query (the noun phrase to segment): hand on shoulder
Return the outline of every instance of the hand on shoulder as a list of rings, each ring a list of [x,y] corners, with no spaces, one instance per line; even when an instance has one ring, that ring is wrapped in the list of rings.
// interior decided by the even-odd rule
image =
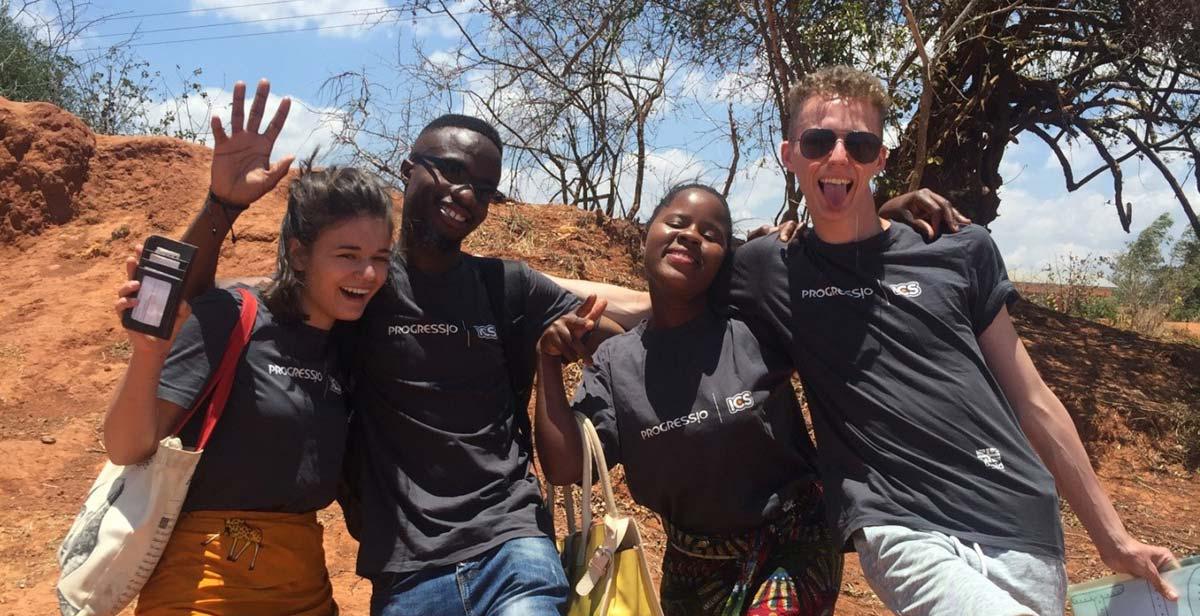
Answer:
[[[930,189],[922,188],[890,199],[881,206],[878,213],[881,218],[904,223],[915,229],[929,241],[936,239],[942,232],[957,233],[963,225],[969,225],[972,221],[956,209],[950,201]]]

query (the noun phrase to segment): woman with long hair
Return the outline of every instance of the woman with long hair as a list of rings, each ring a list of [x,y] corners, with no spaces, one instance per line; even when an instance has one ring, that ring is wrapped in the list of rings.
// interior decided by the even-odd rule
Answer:
[[[387,186],[375,176],[355,168],[312,169],[309,162],[290,186],[287,210],[281,223],[276,271],[264,288],[251,289],[259,303],[250,341],[237,364],[231,394],[195,472],[180,517],[162,557],[138,598],[136,614],[336,614],[316,512],[330,504],[336,495],[348,428],[345,381],[331,331],[337,322],[357,320],[386,277],[392,236],[391,199]],[[222,356],[242,303],[239,291],[215,288],[191,300],[191,313],[168,341],[129,331],[133,351],[126,373],[118,385],[104,421],[104,442],[112,462],[125,465],[145,461],[195,402]],[[218,134],[210,207],[245,207],[272,188],[284,173],[271,179],[261,173],[248,201],[230,201],[230,186],[244,186],[238,165],[221,165],[222,146],[238,138],[239,126],[231,138]],[[122,284],[115,307],[118,314],[136,305],[137,281]],[[185,423],[180,434],[185,446],[195,445],[202,418],[200,412]],[[234,120],[240,123],[241,101],[236,101]]]

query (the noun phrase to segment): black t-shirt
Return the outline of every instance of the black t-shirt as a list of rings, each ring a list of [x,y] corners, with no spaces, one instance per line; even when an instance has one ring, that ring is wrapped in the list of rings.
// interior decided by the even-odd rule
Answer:
[[[1028,442],[1013,411],[984,360],[977,340],[1002,307],[1018,298],[987,230],[971,225],[928,244],[912,229],[895,223],[885,231],[863,241],[839,245],[825,244],[810,231],[785,247],[773,236],[749,243],[736,252],[730,292],[734,306],[764,342],[778,343],[793,359],[810,401],[831,520],[845,542],[855,530],[869,525],[898,524],[921,530],[935,530],[978,543],[1060,557],[1064,553],[1054,480]]]
[[[514,538],[549,534],[552,524],[529,466],[531,452],[515,438],[514,401],[497,323],[476,261],[466,258],[445,274],[429,275],[407,268],[399,258],[393,262],[388,283],[370,303],[359,325],[353,405],[354,475],[360,487],[362,516],[358,569],[359,575],[412,572],[461,561]],[[523,332],[530,338],[523,343],[533,346],[546,326],[578,304],[578,299],[524,265],[526,285]]]
[[[589,416],[599,433],[609,465],[624,464],[627,482],[634,499],[684,530],[708,535],[746,531],[780,515],[801,486],[815,479],[812,448],[790,380],[792,369],[786,357],[762,350],[745,323],[706,314],[686,324],[670,329],[647,329],[645,322],[631,331],[603,342],[593,357],[594,365],[587,368],[572,407]]]
[[[336,494],[348,430],[348,414],[327,331],[302,324],[276,323],[263,298],[259,295],[257,317],[249,343],[238,364],[229,399],[195,471],[183,510],[240,510],[303,513],[329,506]],[[182,326],[161,373],[157,397],[189,409],[221,361],[240,310],[241,296],[231,290],[215,289],[192,300],[192,315]],[[187,446],[196,444],[204,413],[203,406],[191,419],[180,435]]]

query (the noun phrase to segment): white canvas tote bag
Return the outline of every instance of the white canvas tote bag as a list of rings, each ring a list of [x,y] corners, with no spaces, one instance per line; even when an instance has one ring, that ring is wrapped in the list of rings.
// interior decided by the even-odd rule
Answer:
[[[107,462],[92,486],[81,510],[58,551],[60,576],[56,589],[62,616],[107,616],[117,614],[137,596],[155,568],[175,525],[197,463],[228,398],[238,362],[252,332],[257,309],[256,297],[245,289],[237,289],[242,297],[241,313],[216,371],[195,404],[172,433],[177,434],[199,407],[209,402],[196,450],[184,449],[178,436],[169,436],[161,440],[153,457],[139,464],[120,466]]]

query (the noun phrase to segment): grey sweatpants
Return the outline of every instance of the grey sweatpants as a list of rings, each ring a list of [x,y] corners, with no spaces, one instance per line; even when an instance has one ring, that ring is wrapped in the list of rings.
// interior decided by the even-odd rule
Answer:
[[[900,526],[871,526],[854,533],[854,542],[865,578],[878,596],[889,609],[904,616],[1061,616],[1064,610],[1067,581],[1063,562],[1059,559],[1035,554],[964,543],[954,537],[938,532],[919,531]]]

